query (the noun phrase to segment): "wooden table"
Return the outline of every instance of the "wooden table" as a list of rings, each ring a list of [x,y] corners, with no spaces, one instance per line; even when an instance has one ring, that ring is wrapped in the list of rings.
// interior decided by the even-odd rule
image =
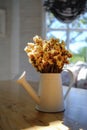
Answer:
[[[35,104],[26,91],[14,81],[0,81],[0,130],[87,130],[87,90],[78,89],[72,88],[66,100],[65,101],[65,110],[64,112],[56,113],[46,113],[40,112],[35,109]],[[31,83],[36,90],[37,90],[38,83],[35,83],[31,82]],[[66,91],[67,87],[64,87],[64,92]]]

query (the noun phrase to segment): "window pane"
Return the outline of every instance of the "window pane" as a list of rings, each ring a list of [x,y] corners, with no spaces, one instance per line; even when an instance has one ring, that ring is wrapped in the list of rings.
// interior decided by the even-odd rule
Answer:
[[[58,39],[62,40],[66,41],[66,31],[52,31],[50,30],[47,34],[47,39],[49,39],[53,37],[56,38],[60,38]]]
[[[63,23],[57,20],[52,13],[47,12],[46,15],[46,22],[47,26],[51,29],[56,29],[60,28],[64,29],[65,28],[66,29],[67,28],[65,23]]]
[[[74,52],[78,52],[79,49],[85,46],[87,46],[87,31],[78,31],[80,32],[76,31],[72,31],[70,34],[70,46],[69,44],[70,49]],[[73,35],[72,36],[72,34],[73,34]]]
[[[78,32],[74,31],[70,33],[70,42],[69,47],[70,49],[73,53],[73,58],[72,62],[74,62],[78,61],[78,60],[87,62],[87,34],[86,36],[87,32],[87,31],[82,31]]]
[[[83,14],[78,18],[70,24],[69,23],[69,27],[74,29],[74,28],[87,29],[87,13]]]

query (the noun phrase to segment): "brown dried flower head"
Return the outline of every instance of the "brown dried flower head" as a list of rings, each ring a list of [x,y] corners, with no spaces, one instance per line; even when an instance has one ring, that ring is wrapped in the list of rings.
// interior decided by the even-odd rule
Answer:
[[[26,47],[24,49],[28,56],[29,60],[29,61],[37,70],[38,71],[42,73],[60,73],[62,71],[64,64],[69,64],[69,58],[73,57],[72,56],[72,55],[65,47],[65,43],[63,40],[61,43],[59,39],[52,38],[49,40],[44,40],[39,36],[36,35],[33,39],[34,43],[28,43]]]

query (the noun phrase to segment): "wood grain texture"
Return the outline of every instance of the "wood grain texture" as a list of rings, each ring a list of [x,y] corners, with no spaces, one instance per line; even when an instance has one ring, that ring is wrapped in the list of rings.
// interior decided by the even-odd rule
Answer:
[[[56,113],[45,113],[37,111],[35,108],[36,105],[26,91],[14,81],[0,81],[0,130],[87,130],[87,90],[78,89],[74,88],[71,89],[70,93],[65,101],[65,110],[64,112]],[[37,92],[38,84],[38,83],[31,82],[32,85]],[[64,87],[64,92],[66,91],[67,87]]]

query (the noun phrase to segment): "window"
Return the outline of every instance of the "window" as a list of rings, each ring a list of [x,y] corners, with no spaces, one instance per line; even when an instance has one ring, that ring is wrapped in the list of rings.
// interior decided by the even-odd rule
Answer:
[[[68,49],[73,53],[73,59],[72,57],[71,62],[77,62],[78,60],[82,61],[86,61],[87,63],[87,13],[85,13],[83,14],[71,23],[65,24],[67,23],[63,23],[58,20],[54,17],[52,13],[48,12],[46,12],[46,38],[48,39],[52,37],[59,38],[60,40],[64,40],[66,42],[67,48]]]

